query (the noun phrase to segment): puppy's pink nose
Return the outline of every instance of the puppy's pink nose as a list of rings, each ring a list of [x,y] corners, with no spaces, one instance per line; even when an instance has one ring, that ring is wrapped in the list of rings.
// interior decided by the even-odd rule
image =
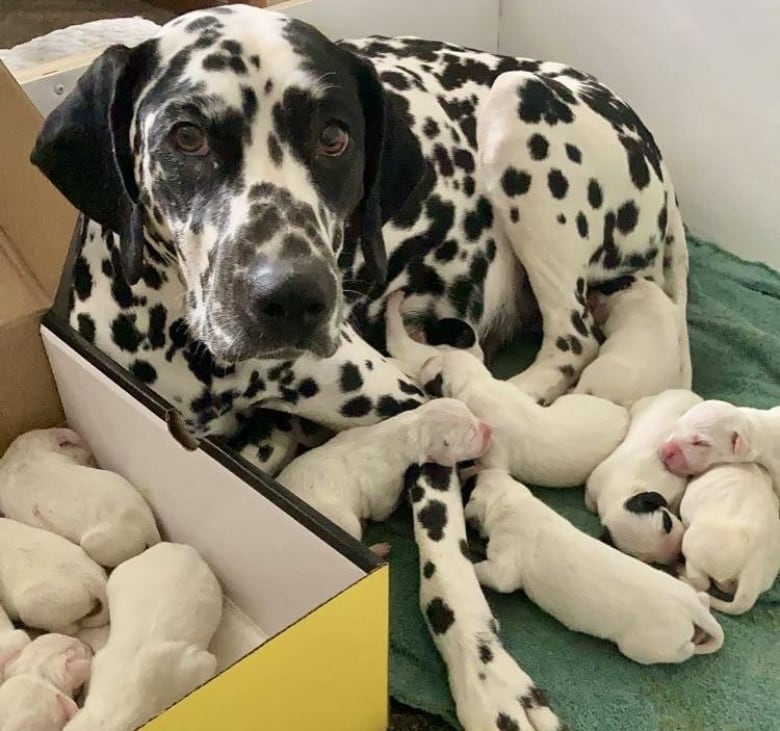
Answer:
[[[665,442],[660,449],[660,457],[666,464],[673,461],[682,453],[680,448],[675,442]]]
[[[82,440],[79,434],[73,430],[68,428],[59,428],[57,431],[58,445],[63,448],[74,447],[82,447]]]
[[[492,434],[492,430],[490,426],[484,422],[480,422],[479,428],[479,432],[482,438],[484,447],[486,450],[490,442]]]

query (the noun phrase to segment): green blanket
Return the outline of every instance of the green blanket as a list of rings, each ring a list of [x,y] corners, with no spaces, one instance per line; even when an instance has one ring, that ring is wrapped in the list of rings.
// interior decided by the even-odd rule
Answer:
[[[776,731],[780,728],[780,581],[743,617],[718,616],[726,635],[724,647],[716,655],[696,657],[679,666],[640,666],[623,657],[612,644],[571,632],[536,608],[523,594],[501,595],[487,592],[488,600],[502,627],[502,637],[510,653],[550,696],[555,709],[576,731]],[[740,260],[711,245],[690,239],[689,315],[695,390],[706,398],[718,397],[740,405],[767,407],[780,404],[780,275],[769,268]],[[408,509],[402,506],[388,523],[371,527],[367,542],[391,541],[391,693],[397,700],[436,714],[458,727],[443,665],[429,637],[417,604],[419,580],[417,558]],[[584,510],[582,489],[536,490],[536,494],[583,530],[597,534],[597,520]],[[516,373],[531,360],[535,344],[524,344],[503,355],[495,370],[500,377]]]

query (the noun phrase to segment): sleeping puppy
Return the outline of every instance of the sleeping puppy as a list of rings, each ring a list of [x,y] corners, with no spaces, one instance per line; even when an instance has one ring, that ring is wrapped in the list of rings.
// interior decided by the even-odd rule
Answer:
[[[630,424],[625,438],[618,448],[593,471],[586,483],[585,502],[587,509],[598,513],[605,530],[605,538],[622,551],[649,563],[672,564],[679,558],[683,527],[675,514],[686,484],[686,478],[674,475],[666,469],[658,454],[658,447],[680,415],[703,399],[690,391],[682,389],[670,389],[658,395],[641,398],[630,409]]]
[[[151,509],[137,490],[120,475],[92,467],[92,458],[77,434],[73,430],[57,428],[31,431],[17,438],[8,449],[0,462],[0,513],[11,519],[53,532],[82,547],[87,554],[102,566],[114,567],[158,542],[160,537]]]
[[[522,588],[531,600],[570,629],[614,642],[625,656],[641,664],[680,663],[695,655],[716,652],[723,643],[723,630],[709,612],[708,595],[699,594],[682,582],[616,550],[582,532],[531,494],[527,488],[499,470],[486,470],[479,474],[465,512],[466,520],[476,525],[488,540],[487,560],[474,565],[480,584],[500,592],[508,593]]]
[[[108,598],[112,621],[108,642],[94,656],[89,691],[83,708],[68,726],[68,731],[133,731],[212,677],[216,669],[216,658],[206,650],[222,617],[222,590],[213,572],[193,548],[182,544],[160,543],[115,568],[108,582]]]
[[[532,484],[551,487],[569,487],[583,484],[592,472],[618,445],[626,433],[629,417],[625,409],[604,399],[586,395],[563,395],[548,407],[543,407],[510,383],[493,378],[488,369],[470,354],[462,351],[451,351],[434,355],[423,366],[420,377],[428,392],[455,398],[463,402],[473,414],[487,423],[492,429],[491,447],[480,460],[483,466],[503,469]]]
[[[7,659],[0,672],[7,679],[19,676],[33,676],[44,680],[72,699],[77,690],[85,684],[89,677],[91,669],[92,653],[89,647],[76,638],[54,633],[39,636],[25,647],[15,656]]]
[[[405,331],[392,302],[386,316],[388,352],[405,366],[410,374],[423,384],[431,396],[454,398],[464,403],[475,416],[488,424],[492,431],[491,447],[481,459],[482,465],[506,469],[516,476],[533,484],[555,487],[582,485],[594,468],[616,448],[628,428],[628,411],[604,399],[585,395],[565,395],[556,400],[552,406],[543,407],[510,383],[495,379],[484,364],[473,354],[461,349],[440,349],[414,341]]]
[[[667,389],[689,387],[691,383],[684,383],[682,334],[680,330],[679,307],[653,282],[639,278],[626,288],[609,295],[592,294],[589,299],[596,321],[603,320],[602,330],[607,339],[600,347],[597,358],[585,368],[573,393],[592,394],[628,407],[641,398],[657,394]]]
[[[403,474],[410,464],[428,461],[448,466],[483,456],[490,443],[490,428],[471,414],[465,405],[453,399],[434,399],[411,411],[403,412],[375,425],[355,428],[339,433],[325,444],[298,457],[277,476],[277,481],[355,538],[360,540],[363,520],[384,521],[394,510],[403,488]]]
[[[9,679],[0,686],[0,731],[61,731],[77,712],[78,708],[74,700],[43,679],[32,675],[19,675]]]
[[[668,470],[679,475],[697,475],[716,464],[756,462],[768,470],[773,480],[775,489],[780,496],[780,406],[766,410],[736,406],[720,400],[707,400],[693,407],[678,420],[660,449],[660,454]]]
[[[682,551],[685,558],[685,580],[698,590],[708,590],[711,581],[722,591],[733,594],[733,601],[726,601],[713,597],[709,600],[712,608],[730,614],[742,614],[751,609],[761,594],[772,587],[780,571],[780,502],[774,492],[769,475],[762,467],[752,464],[718,465],[690,481],[679,510],[686,530],[682,543]]]
[[[4,518],[0,518],[0,603],[11,618],[19,620],[28,627],[65,634],[74,634],[80,626],[89,627],[102,626],[108,622],[108,608],[106,598],[106,573],[83,550],[60,536]]]

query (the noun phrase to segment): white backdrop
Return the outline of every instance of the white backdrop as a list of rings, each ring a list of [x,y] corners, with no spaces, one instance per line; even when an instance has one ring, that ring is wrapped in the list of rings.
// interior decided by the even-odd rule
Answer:
[[[765,261],[780,269],[780,2],[774,0],[655,0],[644,2],[617,0],[502,0],[499,43],[501,52],[567,62],[592,73],[630,102],[654,133],[673,175],[686,223],[695,232],[744,257]]]

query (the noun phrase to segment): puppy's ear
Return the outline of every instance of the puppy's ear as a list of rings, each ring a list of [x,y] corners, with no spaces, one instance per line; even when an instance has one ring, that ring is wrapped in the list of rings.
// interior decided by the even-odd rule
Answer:
[[[731,448],[732,454],[738,457],[744,457],[748,456],[749,448],[747,443],[744,439],[736,430],[731,435]]]
[[[88,217],[120,235],[122,262],[125,277],[131,285],[138,280],[142,269],[143,243],[143,223],[138,205],[138,189],[134,177],[130,130],[138,81],[147,74],[153,55],[153,40],[131,49],[121,45],[112,46],[96,59],[78,81],[76,87],[48,117],[29,158],[74,206]]]
[[[383,225],[402,209],[407,201],[417,192],[425,177],[432,178],[419,144],[397,106],[386,93],[372,64],[367,60],[352,54],[359,95],[365,122],[365,134],[363,196],[347,226],[346,236],[360,241],[369,277],[378,285],[384,284],[387,273],[387,257],[382,232]]]
[[[668,504],[665,498],[660,494],[656,492],[643,492],[635,495],[625,501],[624,506],[627,511],[638,514],[650,513],[661,508],[668,508]]]
[[[79,709],[75,701],[62,693],[57,693],[57,700],[64,714],[66,721],[71,721]]]
[[[67,675],[71,682],[74,688],[78,688],[84,685],[90,676],[92,663],[90,659],[79,659],[75,660],[69,660],[66,665],[66,669]]]

